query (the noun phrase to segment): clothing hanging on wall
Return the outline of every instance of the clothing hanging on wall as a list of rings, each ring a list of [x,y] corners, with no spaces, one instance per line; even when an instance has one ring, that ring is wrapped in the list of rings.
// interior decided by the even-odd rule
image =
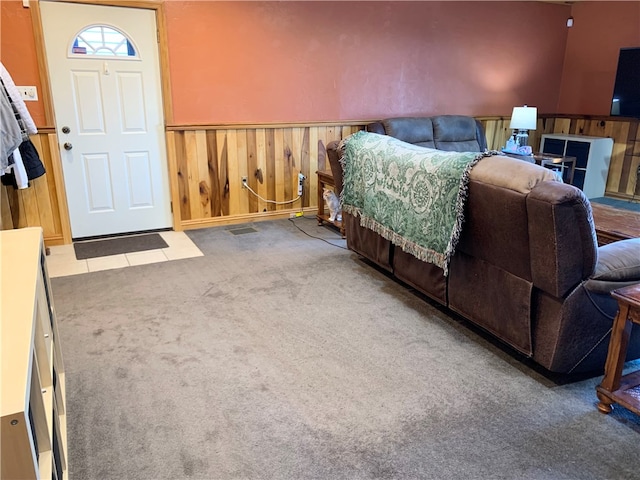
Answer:
[[[0,81],[3,99],[0,106],[3,123],[2,140],[2,159],[0,163],[0,175],[3,184],[19,189],[27,188],[30,180],[37,178],[46,172],[36,149],[28,136],[37,132],[35,125],[14,83],[9,74],[0,61]],[[17,149],[15,145],[16,141],[15,127],[19,133]],[[5,136],[4,127],[7,126],[7,135]]]
[[[5,170],[8,166],[8,159],[11,154],[22,142],[21,128],[17,121],[8,96],[5,89],[0,89],[0,156],[0,170]]]

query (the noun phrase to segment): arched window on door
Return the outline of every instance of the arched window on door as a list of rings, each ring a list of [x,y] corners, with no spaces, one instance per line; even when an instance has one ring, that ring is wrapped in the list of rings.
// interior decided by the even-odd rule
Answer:
[[[74,41],[70,52],[72,56],[91,56],[129,58],[137,58],[138,56],[132,41],[126,35],[110,26],[102,25],[94,25],[85,29],[77,35]]]

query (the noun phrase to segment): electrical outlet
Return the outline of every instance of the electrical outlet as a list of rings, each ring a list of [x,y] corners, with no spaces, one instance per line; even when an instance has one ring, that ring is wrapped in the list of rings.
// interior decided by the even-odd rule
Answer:
[[[17,90],[19,91],[21,96],[24,101],[38,101],[37,88],[34,86],[16,86]]]
[[[248,180],[247,176],[242,176],[241,178],[242,188],[247,188],[248,184]]]

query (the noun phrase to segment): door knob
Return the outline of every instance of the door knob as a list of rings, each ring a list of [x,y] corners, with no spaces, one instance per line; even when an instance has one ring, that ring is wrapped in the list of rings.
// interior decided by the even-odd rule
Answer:
[[[70,133],[70,128],[68,126],[64,126],[62,127],[62,131],[65,135],[66,134]]]
[[[64,142],[63,148],[64,146],[65,150],[70,150],[74,147],[73,146],[71,143],[67,142],[65,144]]]

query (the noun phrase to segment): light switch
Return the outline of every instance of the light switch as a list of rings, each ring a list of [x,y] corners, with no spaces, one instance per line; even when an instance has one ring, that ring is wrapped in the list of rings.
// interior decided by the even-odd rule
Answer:
[[[34,86],[17,86],[18,91],[20,92],[21,96],[24,101],[38,101],[37,88]]]

